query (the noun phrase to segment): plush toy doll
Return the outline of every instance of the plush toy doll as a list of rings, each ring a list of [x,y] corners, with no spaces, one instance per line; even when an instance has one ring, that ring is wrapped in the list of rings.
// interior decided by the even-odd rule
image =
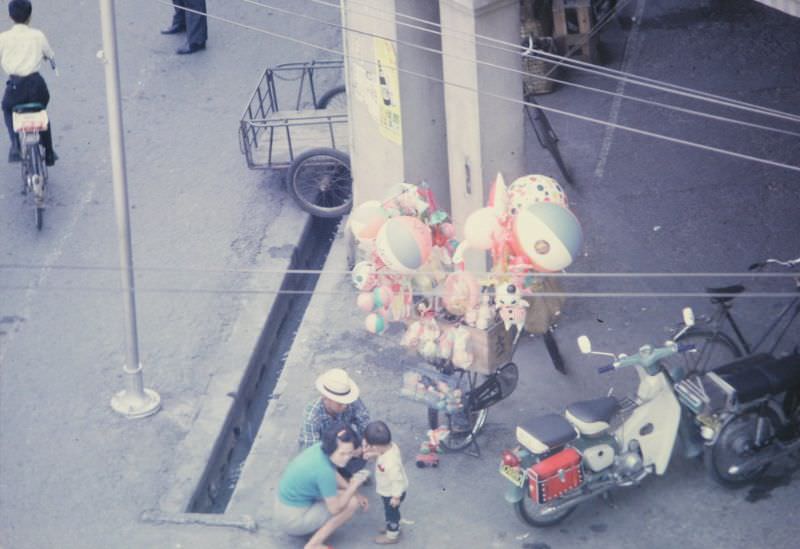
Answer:
[[[408,327],[400,341],[401,345],[409,349],[415,349],[419,346],[421,333],[422,333],[422,325],[420,321],[413,321]]]
[[[438,341],[438,353],[437,357],[444,360],[450,360],[452,356],[455,338],[455,330],[451,327],[444,327]]]
[[[470,333],[467,327],[462,324],[455,329],[454,340],[454,344],[452,357],[452,361],[455,366],[460,368],[467,369],[471,367],[474,360],[474,356],[470,349]]]
[[[506,330],[509,330],[513,323],[519,331],[524,327],[527,310],[529,306],[528,302],[522,298],[521,294],[518,290],[516,285],[509,283],[500,283],[496,284],[495,303],[498,312]]]
[[[491,306],[491,297],[487,292],[481,295],[481,301],[477,310],[477,313],[475,325],[478,329],[484,330],[488,329],[494,318],[495,312]]]

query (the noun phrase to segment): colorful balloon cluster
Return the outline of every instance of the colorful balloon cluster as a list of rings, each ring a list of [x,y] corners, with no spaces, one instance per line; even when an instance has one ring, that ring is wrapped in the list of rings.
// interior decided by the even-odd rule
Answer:
[[[361,292],[357,300],[358,307],[369,314],[364,321],[368,331],[381,334],[391,321],[401,321],[412,316],[413,294],[429,292],[444,279],[446,266],[457,243],[452,239],[455,231],[445,212],[438,210],[432,192],[424,185],[418,186],[404,183],[395,187],[384,201],[366,201],[352,211],[349,222],[350,229],[358,242],[361,252],[367,259],[356,264],[352,272],[352,282]]]
[[[424,185],[400,184],[382,201],[368,201],[355,208],[350,217],[350,227],[366,259],[358,263],[352,271],[353,284],[362,292],[357,299],[358,307],[368,314],[364,324],[371,333],[382,333],[391,321],[407,321],[408,327],[402,341],[403,345],[415,349],[427,360],[452,360],[457,366],[468,368],[473,360],[464,323],[485,330],[498,315],[508,330],[512,324],[522,328],[529,304],[521,297],[530,293],[537,272],[556,272],[568,267],[581,252],[583,244],[582,228],[569,208],[566,195],[557,181],[542,175],[529,175],[516,179],[508,187],[499,173],[492,186],[488,205],[473,212],[465,219],[463,241],[459,243],[446,213],[438,209],[431,191]],[[481,280],[464,268],[471,255],[483,260],[488,251],[492,261],[491,277]],[[436,289],[442,299],[426,300],[414,311],[413,296],[431,294]],[[437,322],[444,313],[461,320],[457,324]]]

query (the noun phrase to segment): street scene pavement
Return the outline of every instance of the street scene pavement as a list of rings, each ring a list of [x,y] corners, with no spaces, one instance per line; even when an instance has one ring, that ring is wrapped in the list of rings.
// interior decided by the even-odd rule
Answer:
[[[181,37],[159,35],[173,13],[167,2],[122,0],[116,1],[140,349],[145,385],[161,394],[162,410],[148,419],[130,420],[113,413],[108,400],[124,386],[124,342],[102,61],[97,1],[36,0],[33,25],[45,31],[56,53],[60,75],[44,72],[53,97],[49,110],[60,160],[52,170],[45,226],[39,233],[21,194],[17,165],[4,166],[0,200],[0,545],[5,549],[143,547],[164,548],[303,547],[304,540],[278,534],[272,526],[272,504],[282,470],[296,452],[304,405],[315,397],[314,378],[331,367],[344,367],[357,382],[373,418],[387,421],[404,456],[411,486],[403,508],[403,547],[549,548],[795,547],[800,530],[793,512],[800,492],[795,463],[780,464],[754,485],[728,491],[709,480],[700,460],[674,455],[666,475],[583,504],[559,526],[538,530],[521,523],[503,496],[507,483],[497,472],[501,450],[515,445],[515,425],[542,413],[559,412],[573,400],[631,392],[637,380],[631,371],[597,376],[601,358],[580,355],[574,340],[587,333],[598,350],[633,353],[643,343],[662,343],[680,322],[681,308],[690,304],[698,315],[711,311],[707,298],[661,296],[738,283],[766,292],[791,292],[791,280],[724,277],[566,278],[566,292],[636,292],[636,297],[568,297],[555,335],[568,368],[565,376],[554,369],[540,337],[525,336],[514,355],[521,376],[514,394],[491,409],[479,442],[480,454],[444,453],[438,468],[416,469],[412,461],[428,427],[425,406],[399,398],[402,371],[420,360],[398,345],[403,330],[395,326],[380,336],[366,332],[347,269],[344,226],[337,231],[322,273],[289,350],[262,421],[248,427],[253,449],[223,488],[206,469],[232,406],[237,405],[247,364],[263,360],[262,332],[310,221],[285,192],[281,173],[248,171],[237,144],[240,115],[264,67],[332,54],[211,18],[207,51],[176,57]],[[564,187],[585,234],[584,254],[568,269],[572,273],[744,273],[748,265],[768,257],[797,258],[800,197],[798,172],[548,113],[575,185]],[[625,9],[635,18],[628,29],[613,21],[600,34],[606,66],[795,114],[800,100],[800,20],[750,1],[638,0]],[[537,99],[541,105],[787,164],[800,157],[799,138],[661,109],[564,85]],[[339,29],[246,2],[208,2],[209,14],[340,50]],[[563,80],[795,131],[797,126],[571,70],[563,70]],[[333,547],[370,547],[384,516],[373,485],[362,488],[372,503],[328,540]],[[786,298],[742,298],[734,309],[745,333],[753,334],[786,302]],[[527,171],[561,179],[555,164],[528,127],[526,142]],[[295,10],[338,24],[339,12],[324,3],[273,0],[260,3]],[[207,494],[233,490],[224,513],[190,508],[199,486]],[[786,338],[790,346],[800,341],[796,325]]]

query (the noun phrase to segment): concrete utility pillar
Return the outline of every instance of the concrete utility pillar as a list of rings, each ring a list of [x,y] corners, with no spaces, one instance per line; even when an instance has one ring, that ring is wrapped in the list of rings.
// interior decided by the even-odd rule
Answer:
[[[354,181],[354,203],[359,204],[366,200],[383,198],[392,186],[404,181],[411,183],[428,182],[443,208],[448,209],[449,187],[447,172],[444,105],[441,56],[397,42],[420,44],[430,49],[441,50],[437,27],[396,16],[397,12],[421,19],[438,21],[438,6],[429,0],[373,0],[369,3],[342,1],[343,23],[350,31],[344,30],[346,81],[348,91],[351,165]],[[436,33],[432,34],[397,24],[398,19],[419,26],[431,27]],[[433,77],[433,81],[402,70]]]
[[[521,64],[520,55],[481,45],[485,40],[476,40],[476,34],[516,44],[520,41],[519,0],[439,0],[442,38],[445,109],[446,113],[451,212],[460,236],[463,237],[463,225],[468,214],[486,204],[491,183],[499,170],[503,174],[507,183],[523,174],[525,166],[523,150],[524,136],[524,115],[522,105],[477,93],[484,92],[522,100],[522,78],[520,73],[479,65],[478,61],[519,70]]]

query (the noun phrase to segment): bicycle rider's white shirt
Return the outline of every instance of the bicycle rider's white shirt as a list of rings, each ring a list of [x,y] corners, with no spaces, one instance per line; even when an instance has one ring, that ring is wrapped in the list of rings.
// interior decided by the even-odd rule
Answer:
[[[23,77],[39,71],[41,67],[43,56],[53,59],[54,54],[43,32],[23,24],[14,24],[10,30],[0,33],[0,64],[5,72],[10,75],[14,75]]]

